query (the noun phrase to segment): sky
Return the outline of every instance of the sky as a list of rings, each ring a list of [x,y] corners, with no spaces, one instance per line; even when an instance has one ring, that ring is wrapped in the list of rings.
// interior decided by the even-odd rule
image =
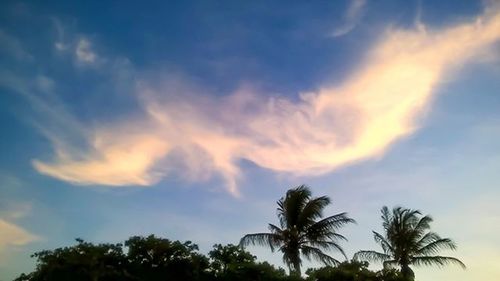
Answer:
[[[171,239],[193,240],[204,254],[216,243],[237,243],[244,234],[265,231],[268,223],[276,223],[276,201],[290,188],[306,183],[316,196],[329,195],[333,203],[325,213],[347,212],[358,222],[339,231],[350,239],[343,245],[349,257],[360,249],[377,249],[371,230],[381,231],[379,210],[383,205],[415,208],[434,217],[432,229],[458,243],[458,250],[449,254],[461,259],[468,267],[416,268],[417,280],[500,280],[500,245],[496,236],[500,229],[500,12],[500,1],[453,0],[445,1],[392,1],[348,0],[336,1],[226,1],[160,1],[145,3],[122,1],[2,1],[0,7],[0,280],[9,280],[34,268],[35,261],[28,256],[36,251],[71,245],[77,237],[93,242],[121,242],[133,235],[154,234]],[[282,266],[280,255],[263,248],[249,247],[258,258]]]

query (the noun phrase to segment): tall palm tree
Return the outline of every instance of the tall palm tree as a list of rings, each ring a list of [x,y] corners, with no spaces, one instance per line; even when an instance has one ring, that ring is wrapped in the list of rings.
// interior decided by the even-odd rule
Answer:
[[[342,213],[323,218],[323,209],[330,203],[330,199],[325,196],[314,198],[311,197],[311,192],[308,187],[301,185],[301,186],[288,190],[285,197],[283,197],[277,202],[278,206],[277,210],[280,226],[269,224],[268,228],[271,233],[258,233],[245,235],[240,241],[240,246],[255,245],[268,246],[273,252],[276,248],[283,253],[283,261],[289,268],[291,273],[301,274],[300,268],[302,262],[300,253],[308,260],[315,259],[332,266],[340,262],[322,251],[327,250],[338,250],[345,258],[346,256],[338,241],[347,239],[336,232],[341,227],[349,223],[354,223],[355,221],[348,217],[346,213]]]
[[[433,220],[429,215],[423,216],[419,210],[415,210],[399,207],[393,208],[392,214],[385,205],[381,211],[382,215],[384,235],[382,235],[377,232],[373,231],[375,241],[382,246],[383,253],[374,251],[360,251],[355,254],[353,258],[374,261],[382,261],[385,267],[389,267],[400,266],[402,276],[409,280],[414,280],[414,274],[410,266],[431,265],[443,266],[452,263],[457,264],[464,268],[464,263],[454,257],[442,256],[437,255],[439,251],[445,249],[452,250],[456,250],[456,245],[450,238],[442,238],[436,233],[430,231],[430,224]]]

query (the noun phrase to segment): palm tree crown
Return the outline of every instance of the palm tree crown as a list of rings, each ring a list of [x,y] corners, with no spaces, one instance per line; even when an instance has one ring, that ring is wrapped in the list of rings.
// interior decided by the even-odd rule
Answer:
[[[255,245],[268,246],[273,251],[278,248],[283,254],[283,260],[290,270],[300,275],[300,268],[302,261],[300,255],[301,254],[308,260],[315,259],[332,266],[340,262],[322,251],[327,250],[338,250],[345,258],[346,256],[338,241],[347,239],[335,231],[346,224],[356,222],[348,217],[346,213],[342,213],[323,218],[323,209],[330,203],[330,199],[325,196],[314,198],[311,197],[311,192],[308,187],[303,185],[292,189],[288,190],[285,197],[283,197],[277,202],[278,206],[277,210],[280,226],[272,224],[268,226],[270,233],[262,233],[248,234],[243,237],[240,242],[240,246],[245,246],[250,244]]]
[[[429,215],[423,216],[420,211],[398,207],[393,208],[392,214],[385,205],[381,210],[384,230],[384,236],[377,232],[373,231],[375,241],[382,246],[383,253],[374,251],[360,251],[355,254],[354,258],[374,261],[382,261],[385,267],[399,266],[404,277],[411,280],[414,278],[414,274],[409,265],[433,265],[442,266],[452,263],[457,264],[464,268],[466,267],[461,261],[453,257],[441,256],[437,255],[439,251],[444,249],[455,250],[457,245],[449,238],[442,238],[436,233],[430,231],[430,224],[433,220]]]

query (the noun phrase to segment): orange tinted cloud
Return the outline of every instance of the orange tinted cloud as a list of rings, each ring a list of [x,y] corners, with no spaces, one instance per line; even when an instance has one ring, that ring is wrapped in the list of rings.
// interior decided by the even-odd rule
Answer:
[[[6,247],[11,246],[22,246],[38,239],[36,236],[28,232],[22,228],[14,224],[0,218],[0,257]]]
[[[500,38],[500,13],[498,9],[489,11],[473,21],[454,25],[440,30],[427,30],[421,25],[415,30],[388,30],[368,53],[364,63],[339,85],[319,87],[317,92],[301,93],[299,102],[281,97],[265,97],[248,89],[243,89],[228,97],[211,99],[196,92],[165,101],[165,92],[171,92],[170,86],[147,81],[141,82],[136,91],[143,101],[145,114],[132,122],[105,125],[95,130],[88,137],[89,151],[82,157],[67,149],[71,144],[55,144],[57,155],[52,162],[34,161],[35,168],[40,172],[60,179],[83,184],[126,185],[151,185],[170,172],[179,172],[194,180],[203,180],[215,174],[223,177],[230,192],[238,194],[237,181],[241,174],[237,161],[243,158],[270,170],[301,175],[318,175],[358,161],[380,156],[396,141],[414,132],[418,128],[420,119],[430,105],[437,85],[451,75],[451,71],[485,50]]]

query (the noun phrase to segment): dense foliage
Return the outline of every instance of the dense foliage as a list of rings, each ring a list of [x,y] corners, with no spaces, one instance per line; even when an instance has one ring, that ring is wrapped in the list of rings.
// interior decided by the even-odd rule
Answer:
[[[123,244],[93,244],[77,238],[77,244],[72,246],[39,252],[31,256],[37,259],[37,267],[32,273],[19,276],[16,281],[26,280],[33,281],[65,281],[69,280],[84,281],[133,280],[137,281],[176,280],[194,281],[245,280],[266,280],[273,281],[288,280],[284,269],[278,269],[266,262],[257,262],[256,257],[234,245],[223,246],[218,243],[209,253],[208,257],[198,252],[198,246],[189,241],[185,242],[173,241],[151,235],[147,237],[134,236],[130,238]]]
[[[258,262],[255,256],[237,246],[216,244],[207,256],[200,254],[196,245],[188,241],[184,243],[156,237],[152,235],[147,237],[134,236],[130,238],[123,244],[94,244],[78,239],[76,245],[36,253],[32,256],[37,259],[37,267],[31,274],[23,274],[14,281],[109,281],[113,280],[140,281],[172,280],[177,281],[228,281],[232,280],[251,281],[393,281],[402,281],[397,271],[387,272],[375,272],[368,270],[368,262],[344,262],[334,267],[329,266],[317,269],[310,269],[305,273],[309,276],[305,279],[296,275],[288,276],[283,268],[277,268],[266,262]]]
[[[383,270],[376,272],[368,269],[368,262],[361,262],[353,260],[353,261],[341,263],[334,267],[328,266],[317,269],[310,269],[305,272],[309,276],[304,280],[309,281],[408,281],[403,278],[399,272],[395,270]]]

